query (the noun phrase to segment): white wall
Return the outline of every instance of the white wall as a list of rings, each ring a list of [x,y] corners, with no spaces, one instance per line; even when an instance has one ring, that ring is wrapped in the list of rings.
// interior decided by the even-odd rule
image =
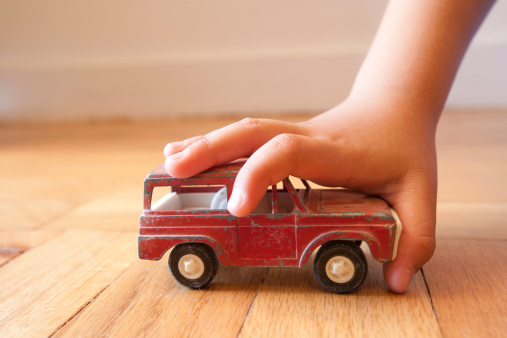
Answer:
[[[507,107],[507,1],[503,0],[498,0],[475,37],[464,59],[448,100],[448,105],[456,107]]]
[[[347,94],[380,20],[386,1],[371,0],[359,2],[328,0],[315,1],[223,0],[147,1],[121,0],[71,0],[0,0],[0,121],[45,121],[156,117],[191,114],[278,112],[285,111],[325,110],[342,100]],[[499,1],[473,44],[461,71],[449,101],[451,105],[470,106],[507,106],[507,37],[507,2]]]

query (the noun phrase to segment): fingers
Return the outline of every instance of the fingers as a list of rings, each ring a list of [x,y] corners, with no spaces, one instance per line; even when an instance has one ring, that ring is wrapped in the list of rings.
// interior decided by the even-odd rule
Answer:
[[[239,217],[244,216],[253,211],[265,193],[268,187],[277,183],[290,175],[312,180],[323,177],[332,177],[335,182],[341,181],[340,172],[337,168],[340,151],[332,143],[305,136],[290,134],[282,134],[275,137],[257,150],[247,161],[238,174],[234,185],[233,192],[228,204],[228,210],[234,215]],[[328,158],[331,153],[338,156]]]
[[[393,292],[402,293],[407,290],[413,276],[430,259],[434,252],[436,243],[435,238],[436,206],[435,208],[436,192],[436,188],[431,180],[425,183],[424,178],[421,181],[416,183],[417,189],[404,187],[402,190],[394,199],[393,207],[398,212],[403,226],[403,230],[400,238],[397,259],[384,265],[384,277],[388,286]]]
[[[251,155],[256,150],[268,141],[277,135],[283,133],[288,133],[305,134],[304,128],[296,124],[279,121],[248,118],[212,132],[204,136],[199,136],[180,142],[171,143],[166,146],[163,153],[166,155],[165,168],[168,173],[175,177],[188,177],[203,171],[215,165],[228,162],[243,157]]]
[[[228,210],[234,215],[239,217],[247,215],[254,210],[256,206],[266,192],[268,187],[277,183],[290,175],[300,163],[299,155],[294,156],[296,153],[296,149],[301,147],[301,143],[300,136],[291,135],[292,141],[292,145],[286,145],[291,142],[285,134],[282,134],[269,141],[250,157],[237,175],[231,197],[228,203]]]
[[[394,151],[398,145],[390,145],[385,138],[376,139],[357,128],[352,133],[345,128],[335,130],[336,125],[323,124],[322,128],[333,129],[332,137],[323,137],[311,130],[312,126],[295,124],[271,120],[246,119],[205,135],[169,144],[164,148],[166,171],[174,177],[188,177],[221,163],[225,163],[241,157],[250,156],[237,176],[228,208],[233,215],[241,217],[253,211],[269,186],[275,184],[290,175],[308,179],[322,185],[339,186],[358,189],[367,193],[379,195],[388,201],[398,213],[404,226],[400,241],[396,261],[384,264],[384,277],[391,291],[401,293],[406,291],[414,274],[431,258],[435,248],[436,161],[431,152],[418,151],[414,159],[409,153]],[[423,167],[417,175],[409,173],[416,167]],[[421,144],[420,139],[408,145]]]
[[[203,138],[203,136],[197,136],[185,140],[183,141],[173,142],[166,145],[164,149],[164,155],[166,158],[172,155],[180,152],[190,145]]]

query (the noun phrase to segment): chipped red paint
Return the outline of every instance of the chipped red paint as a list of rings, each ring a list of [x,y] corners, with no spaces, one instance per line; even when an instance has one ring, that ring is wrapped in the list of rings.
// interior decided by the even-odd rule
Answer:
[[[179,179],[168,176],[162,164],[147,176],[144,183],[144,211],[140,218],[139,239],[139,255],[140,259],[158,260],[171,248],[179,243],[197,242],[204,243],[213,248],[221,264],[225,266],[303,266],[317,247],[330,240],[364,241],[369,247],[373,257],[381,263],[392,260],[395,244],[396,222],[387,203],[381,199],[345,189],[335,189],[329,190],[311,189],[307,182],[302,180],[306,188],[297,191],[288,179],[284,180],[284,192],[289,193],[294,202],[294,209],[288,213],[279,213],[280,190],[272,194],[272,209],[270,213],[262,214],[251,214],[245,217],[235,217],[226,210],[211,209],[193,210],[170,210],[150,211],[153,188],[157,186],[173,186],[175,191],[213,192],[219,189],[215,187],[205,187],[219,185],[227,187],[227,195],[230,196],[236,175],[243,165],[245,161],[236,161],[231,163],[215,167],[191,178]]]

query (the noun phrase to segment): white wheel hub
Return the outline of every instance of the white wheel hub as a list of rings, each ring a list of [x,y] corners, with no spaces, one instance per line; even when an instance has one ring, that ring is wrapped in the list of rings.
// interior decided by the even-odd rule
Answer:
[[[202,276],[204,272],[205,267],[203,262],[198,256],[191,254],[187,254],[180,258],[178,264],[178,268],[180,272],[185,278],[190,279],[196,279]]]
[[[353,262],[349,258],[342,256],[335,256],[328,261],[326,265],[326,275],[333,281],[337,283],[345,283],[351,280],[355,273],[355,268]]]

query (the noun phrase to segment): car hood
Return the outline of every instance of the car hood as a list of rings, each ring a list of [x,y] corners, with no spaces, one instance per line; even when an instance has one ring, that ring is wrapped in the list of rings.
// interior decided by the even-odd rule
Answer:
[[[385,212],[391,214],[389,206],[385,201],[377,197],[369,196],[359,192],[343,189],[314,189],[310,195],[307,205],[309,210],[316,213],[356,213],[369,214],[381,212]]]

